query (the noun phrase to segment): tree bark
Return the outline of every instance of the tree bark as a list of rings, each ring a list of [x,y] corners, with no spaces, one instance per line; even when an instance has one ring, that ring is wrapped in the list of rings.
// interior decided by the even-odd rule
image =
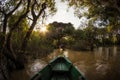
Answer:
[[[0,35],[1,39],[0,42],[1,40],[0,47],[0,51],[1,53],[4,46],[5,46],[6,36],[6,30],[8,18],[6,14],[5,13],[5,17],[3,21],[3,29],[1,37]]]
[[[21,50],[24,51],[26,50],[26,47],[31,34],[36,24],[36,20],[34,20],[34,21],[27,32],[22,44]]]
[[[35,0],[32,6],[31,11],[33,19],[33,21],[29,29],[26,34],[24,39],[22,43],[21,50],[23,53],[25,51],[28,43],[28,41],[33,30],[36,24],[38,19],[44,11],[46,8],[46,3],[44,3],[40,6],[42,6],[42,8],[39,12],[38,15],[36,15],[34,10],[35,4],[37,4]]]
[[[24,68],[24,62],[20,60],[23,58],[19,59],[14,52],[14,50],[13,50],[11,41],[12,35],[15,29],[19,27],[17,27],[21,21],[25,18],[26,18],[27,15],[29,11],[30,5],[31,0],[27,0],[28,2],[26,12],[19,17],[19,18],[10,30],[10,33],[9,31],[8,36],[6,42],[6,47],[8,51],[9,55],[9,57],[15,64],[17,69],[21,69]]]

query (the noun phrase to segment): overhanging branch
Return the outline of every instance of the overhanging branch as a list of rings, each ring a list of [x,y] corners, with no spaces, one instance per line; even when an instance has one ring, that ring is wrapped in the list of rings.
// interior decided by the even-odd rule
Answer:
[[[8,15],[11,15],[14,11],[18,9],[18,8],[22,2],[22,0],[19,1],[19,2],[13,10],[8,13]]]

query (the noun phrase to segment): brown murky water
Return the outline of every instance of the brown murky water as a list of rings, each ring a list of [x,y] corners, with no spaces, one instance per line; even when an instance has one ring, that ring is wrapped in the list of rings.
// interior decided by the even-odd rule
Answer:
[[[81,51],[77,52],[79,51],[66,50],[64,51],[64,55],[69,58],[74,65],[78,68],[87,79],[88,80],[120,80],[120,47],[112,46],[114,47],[100,47],[96,49],[93,51]],[[56,50],[48,56],[42,59],[38,59],[34,61],[33,61],[30,63],[29,64],[26,68],[26,69],[21,71],[17,71],[13,72],[12,76],[12,80],[30,80],[31,77],[45,66],[49,61],[55,57],[60,54],[59,50]]]

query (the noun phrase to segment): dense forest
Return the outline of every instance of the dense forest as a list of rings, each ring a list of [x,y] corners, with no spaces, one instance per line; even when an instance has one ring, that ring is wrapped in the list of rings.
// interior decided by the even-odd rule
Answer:
[[[85,23],[87,24],[83,24],[77,29],[75,29],[72,23],[68,23],[56,22],[50,23],[44,26],[47,30],[45,33],[36,28],[36,31],[35,28],[38,24],[39,23],[43,24],[48,15],[53,15],[55,14],[57,10],[55,4],[56,4],[55,0],[0,0],[0,80],[9,80],[9,75],[11,71],[16,69],[16,70],[25,68],[24,67],[27,62],[28,55],[29,56],[33,59],[39,58],[47,55],[55,49],[60,48],[60,47],[75,50],[92,50],[97,47],[101,46],[120,45],[120,1],[118,0],[61,0],[61,2],[67,2],[69,7],[73,7],[75,9],[74,13],[77,17],[81,18],[82,17],[86,17],[89,21]],[[87,9],[87,11],[81,12],[81,8],[83,10]]]

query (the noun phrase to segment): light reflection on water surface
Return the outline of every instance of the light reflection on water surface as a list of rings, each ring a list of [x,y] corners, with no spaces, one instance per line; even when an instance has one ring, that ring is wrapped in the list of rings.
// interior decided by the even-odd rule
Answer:
[[[78,51],[66,50],[64,51],[64,55],[69,58],[72,63],[82,72],[82,74],[86,76],[88,80],[120,80],[120,47],[113,46],[115,47],[100,47],[96,49],[93,51]],[[25,78],[21,80],[29,80],[31,76],[32,76],[44,67],[47,63],[58,55],[61,55],[61,52],[59,50],[55,50],[53,53],[42,59],[38,59],[29,64],[27,68],[24,71],[12,73],[16,75],[16,77],[21,75],[21,73],[23,77],[20,78]],[[11,80],[17,80],[19,79],[15,79],[15,76],[14,79]]]

